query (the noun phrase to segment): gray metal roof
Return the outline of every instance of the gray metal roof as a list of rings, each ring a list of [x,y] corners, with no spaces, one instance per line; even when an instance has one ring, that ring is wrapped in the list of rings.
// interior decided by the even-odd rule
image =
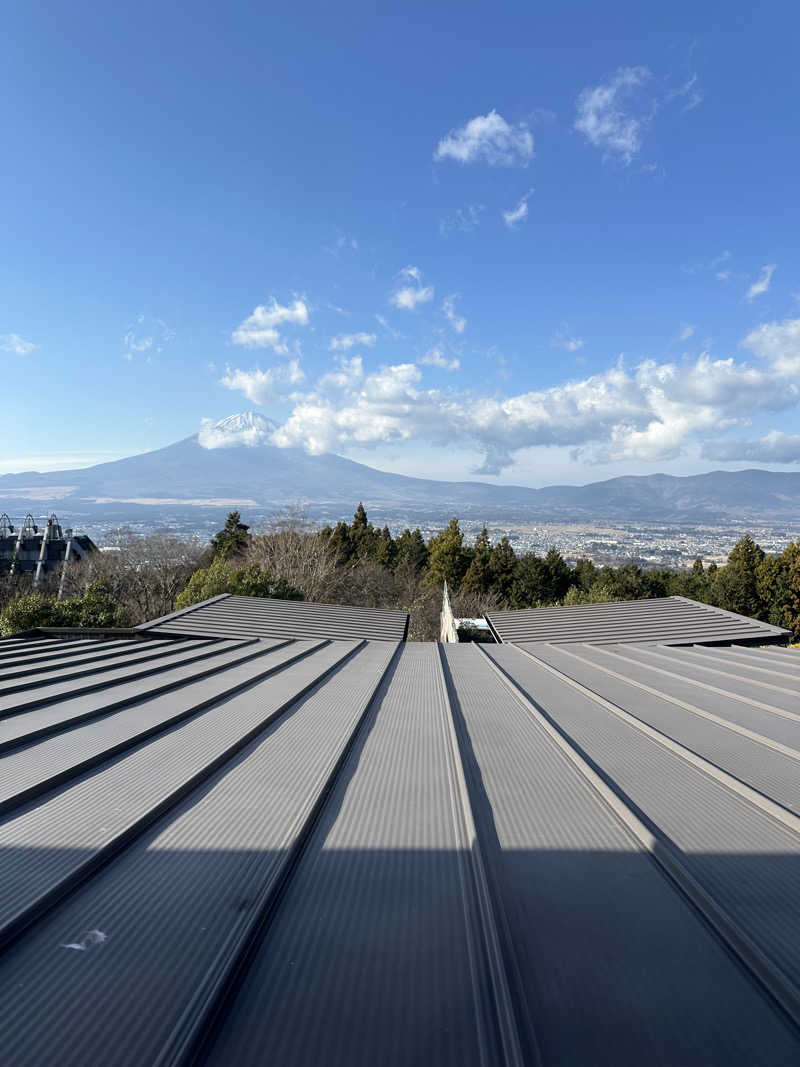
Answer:
[[[3,1067],[209,1065],[556,1065],[794,1067],[800,1060],[800,656],[792,650],[624,645],[441,645],[383,641],[169,639],[131,641],[0,640],[0,1023]]]
[[[501,642],[537,641],[552,642],[589,642],[595,644],[637,641],[650,641],[674,645],[742,643],[763,644],[788,642],[790,631],[679,596],[665,598],[490,612],[486,617],[494,636]]]
[[[172,614],[142,624],[136,629],[217,637],[314,637],[336,639],[404,640],[407,635],[409,616],[405,611],[376,609],[334,604],[324,604],[223,594]]]

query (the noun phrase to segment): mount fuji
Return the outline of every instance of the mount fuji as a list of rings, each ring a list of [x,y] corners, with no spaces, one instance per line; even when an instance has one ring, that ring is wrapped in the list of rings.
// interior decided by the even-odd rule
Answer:
[[[538,489],[473,482],[443,482],[384,472],[330,453],[313,455],[299,448],[281,448],[272,443],[276,425],[259,413],[245,412],[203,426],[199,433],[158,450],[77,470],[19,473],[0,477],[0,510],[14,515],[29,510],[37,514],[56,509],[62,521],[146,521],[151,524],[168,515],[188,522],[189,516],[217,521],[222,508],[238,507],[253,517],[299,502],[311,516],[330,518],[349,516],[360,500],[375,517],[413,517],[414,522],[454,515],[488,521],[581,521],[605,519],[622,521],[700,523],[751,519],[800,521],[800,474],[761,470],[719,471],[684,478],[660,474],[621,477],[582,486],[556,486]]]

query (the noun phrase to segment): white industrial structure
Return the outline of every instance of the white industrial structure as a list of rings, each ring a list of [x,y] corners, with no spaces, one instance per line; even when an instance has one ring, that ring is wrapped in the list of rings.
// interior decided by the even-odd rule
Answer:
[[[67,567],[97,548],[87,535],[75,535],[71,527],[63,531],[56,514],[51,514],[41,530],[32,515],[28,513],[17,528],[5,512],[0,516],[0,564],[7,564],[11,575],[31,574],[33,586],[39,586],[46,575],[54,570],[61,564],[61,573],[59,585],[59,600],[63,594]]]

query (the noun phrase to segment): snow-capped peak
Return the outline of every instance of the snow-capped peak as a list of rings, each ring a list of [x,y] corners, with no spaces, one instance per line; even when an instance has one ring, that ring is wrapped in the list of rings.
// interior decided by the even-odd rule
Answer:
[[[207,449],[214,449],[244,445],[251,447],[271,442],[272,435],[277,428],[276,424],[262,415],[255,412],[245,412],[231,415],[215,423],[206,419],[198,435],[198,444]]]

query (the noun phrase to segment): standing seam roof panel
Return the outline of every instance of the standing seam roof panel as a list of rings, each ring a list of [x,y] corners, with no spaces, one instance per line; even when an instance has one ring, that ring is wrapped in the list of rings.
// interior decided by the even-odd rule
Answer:
[[[48,1062],[49,1051],[59,1044],[59,1064],[80,1067],[95,1061],[129,1065],[154,1064],[171,1044],[173,1032],[215,969],[242,925],[248,923],[255,898],[277,879],[305,819],[393,653],[393,645],[382,643],[363,648],[317,692],[308,696],[216,773],[203,790],[190,796],[28,934],[8,951],[3,976],[11,978],[3,1004],[10,1018],[4,1034],[4,1062],[7,1066]],[[92,958],[59,946],[79,939],[89,914],[108,932],[108,944]],[[103,1010],[82,1014],[81,1005],[104,1004]],[[242,798],[249,798],[249,818],[242,819]],[[343,647],[325,649],[342,657]],[[141,998],[142,982],[147,984],[148,997]],[[115,990],[110,1001],[104,991]],[[258,686],[250,694],[257,700]]]
[[[665,875],[527,709],[488,666],[487,655],[475,646],[447,646],[445,650],[455,693],[474,754],[487,817],[486,836],[494,833],[493,858],[531,1019],[545,1064],[610,1062],[616,1065],[724,1063],[730,1057],[758,1062],[767,1046],[769,1063],[791,1056],[791,1040],[779,1017],[763,1001],[756,1007],[749,982]]]
[[[649,821],[654,830],[681,849],[684,862],[711,895],[755,941],[800,990],[800,910],[792,903],[800,899],[800,837],[739,793],[721,786],[717,780],[593,700],[589,694],[579,693],[542,668],[539,663],[512,647],[493,647],[486,652],[527,695],[531,697]]]
[[[258,1064],[410,1067],[411,1063],[617,1067],[794,1066],[800,1059],[800,823],[794,694],[800,689],[800,653],[785,651],[614,644],[431,645],[286,637],[147,641],[135,642],[30,640],[0,661],[0,688],[9,714],[0,718],[0,964],[4,1066],[125,1067]],[[19,688],[28,662],[30,691]]]
[[[800,764],[797,760],[683,708],[671,701],[667,693],[657,694],[643,692],[631,677],[615,678],[593,663],[576,655],[572,645],[568,648],[537,643],[527,650],[530,654],[555,668],[659,731],[707,759],[794,813],[800,816]]]
[[[408,614],[402,611],[230,595],[224,594],[162,618],[141,624],[141,630],[196,634],[207,632],[214,635],[237,636],[290,636],[371,639],[398,641],[407,638]]]
[[[411,1064],[464,1065],[501,1062],[487,1027],[488,976],[469,950],[478,922],[467,878],[466,842],[454,820],[455,788],[448,752],[447,708],[436,645],[406,645],[391,677],[386,680],[366,737],[354,749],[296,871],[291,888],[258,951],[241,994],[233,1002],[207,1061],[213,1064],[257,1065],[269,1061],[285,1067],[316,1067],[320,1064],[379,1064],[388,1067]],[[316,1005],[314,1023],[308,1019],[307,1004]]]
[[[555,642],[573,641],[590,643],[652,640],[681,645],[696,643],[722,643],[728,641],[786,642],[790,636],[789,631],[708,605],[676,596],[672,597],[602,604],[557,606],[545,608],[490,612],[486,617],[495,635],[502,642],[536,641]]]

